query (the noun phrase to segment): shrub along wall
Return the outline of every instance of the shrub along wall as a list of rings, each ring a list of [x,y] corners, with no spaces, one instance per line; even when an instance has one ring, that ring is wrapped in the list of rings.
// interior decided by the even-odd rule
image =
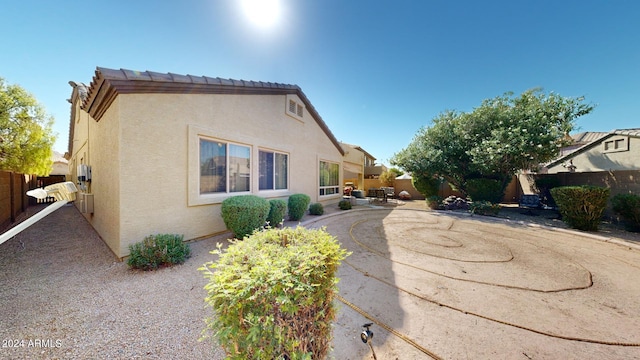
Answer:
[[[555,187],[550,190],[552,195],[558,206],[563,221],[573,228],[588,231],[597,231],[609,199],[610,189],[608,188],[585,185],[583,186],[577,186]]]
[[[628,171],[594,172],[574,173],[568,173],[546,174],[536,175],[536,178],[557,177],[560,186],[572,186],[589,185],[601,187],[606,187],[610,189],[610,198],[618,194],[626,194],[631,193],[636,194],[640,194],[640,170],[630,170]],[[604,212],[606,217],[614,217],[614,213],[610,202]]]

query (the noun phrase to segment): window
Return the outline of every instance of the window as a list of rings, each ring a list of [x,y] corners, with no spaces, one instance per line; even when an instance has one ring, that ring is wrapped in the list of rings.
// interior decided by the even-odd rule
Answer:
[[[282,190],[288,188],[288,155],[282,153],[259,150],[259,190]]]
[[[321,196],[325,195],[338,194],[340,193],[339,184],[339,165],[336,163],[331,163],[323,161],[320,161],[319,166],[319,186],[320,184],[319,195]]]
[[[609,152],[615,152],[628,151],[628,137],[615,137],[608,140],[604,141],[604,151],[602,151],[606,153]]]
[[[200,194],[244,192],[250,191],[250,147],[200,138]]]

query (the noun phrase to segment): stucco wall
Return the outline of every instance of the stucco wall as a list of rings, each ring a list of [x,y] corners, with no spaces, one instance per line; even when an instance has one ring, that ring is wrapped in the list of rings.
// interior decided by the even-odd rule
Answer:
[[[120,102],[117,98],[98,123],[91,118],[90,122],[91,126],[89,149],[89,164],[92,169],[92,180],[90,184],[90,191],[94,196],[94,213],[86,215],[93,226],[116,255],[121,256],[123,247],[120,241],[122,221],[118,211],[121,207],[122,199],[121,189],[125,186],[121,177],[122,171],[121,142],[120,138],[122,134],[120,112]]]
[[[102,129],[103,142],[119,142],[117,152],[92,146],[91,153],[95,163],[92,186],[95,194],[96,212],[91,221],[104,239],[103,233],[114,234],[98,224],[98,218],[103,217],[119,226],[119,243],[114,250],[119,257],[128,255],[128,245],[141,240],[148,235],[158,233],[183,233],[186,239],[194,239],[227,230],[220,215],[220,198],[213,204],[190,204],[189,196],[198,191],[197,183],[192,183],[199,170],[198,146],[189,146],[202,134],[221,140],[250,146],[252,157],[251,177],[252,193],[269,198],[286,198],[292,193],[307,193],[313,202],[332,203],[341,195],[318,197],[318,164],[320,160],[336,162],[342,168],[342,155],[307,112],[301,121],[285,114],[285,96],[268,95],[144,94],[120,95],[98,124],[107,127],[112,125],[119,129]],[[258,192],[258,152],[259,148],[288,153],[289,157],[289,191]],[[107,158],[98,159],[98,153],[105,153],[117,162],[117,172],[110,174],[103,173],[101,163],[108,164]],[[110,197],[113,192],[119,192],[108,206],[100,200],[103,191]],[[116,212],[120,211],[117,221],[103,212]],[[105,239],[110,247],[114,248],[109,240]]]
[[[82,163],[91,166],[93,181],[85,183],[86,189],[79,189],[80,193],[94,194],[94,212],[82,214],[91,224],[108,246],[117,256],[121,256],[122,249],[120,242],[120,217],[119,213],[120,199],[120,177],[119,140],[120,136],[119,115],[119,99],[116,99],[99,123],[94,120],[76,104],[76,115],[74,127],[72,155],[69,164],[69,171],[72,181],[77,183],[77,166]],[[79,194],[75,203],[76,207],[81,208],[80,204],[81,194]]]

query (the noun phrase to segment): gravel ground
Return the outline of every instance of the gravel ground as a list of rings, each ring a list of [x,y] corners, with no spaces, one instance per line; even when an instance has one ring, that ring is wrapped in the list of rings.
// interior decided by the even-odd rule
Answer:
[[[178,358],[199,359],[224,359],[224,353],[209,340],[199,341],[204,324],[203,318],[211,315],[211,310],[204,303],[206,281],[197,269],[207,261],[215,260],[215,256],[209,253],[217,242],[224,242],[227,236],[223,235],[192,243],[192,256],[185,264],[152,272],[131,271],[125,263],[117,261],[112,253],[73,206],[65,206],[0,246],[0,359],[174,359]],[[565,227],[552,213],[540,213],[533,216],[524,214],[518,209],[508,208],[499,215],[508,221],[533,223],[557,227]],[[624,241],[640,243],[640,236],[622,231],[614,226],[605,224],[598,236],[613,236]],[[374,206],[425,209],[425,201],[391,202],[387,204],[374,204]],[[325,214],[338,213],[337,207],[325,207]],[[318,219],[307,215],[302,222]],[[286,222],[286,226],[295,226],[298,222]],[[34,207],[28,211],[34,213],[40,208]]]
[[[204,324],[203,319],[212,312],[204,303],[206,281],[196,269],[215,257],[209,253],[222,238],[212,238],[190,244],[193,255],[185,264],[152,272],[130,271],[125,263],[118,262],[113,254],[73,206],[65,206],[0,246],[0,359],[224,359],[224,353],[209,340],[199,341]]]

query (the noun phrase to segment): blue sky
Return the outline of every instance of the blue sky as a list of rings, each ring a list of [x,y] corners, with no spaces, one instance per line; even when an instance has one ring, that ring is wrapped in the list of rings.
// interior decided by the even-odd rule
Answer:
[[[586,102],[598,105],[593,113],[577,120],[581,131],[609,131],[615,129],[640,127],[640,2],[634,0],[553,0],[468,1],[422,0],[409,1],[353,0],[280,0],[280,15],[271,26],[260,26],[247,15],[239,0],[40,1],[3,1],[0,29],[3,38],[0,59],[0,75],[7,83],[20,85],[32,93],[55,120],[54,131],[59,134],[54,150],[64,153],[67,149],[71,88],[67,81],[90,83],[97,66],[295,84],[301,87],[339,141],[360,145],[383,163],[409,144],[416,132],[444,110],[470,111],[484,100],[512,91],[517,94],[537,86],[569,97],[585,96]]]

